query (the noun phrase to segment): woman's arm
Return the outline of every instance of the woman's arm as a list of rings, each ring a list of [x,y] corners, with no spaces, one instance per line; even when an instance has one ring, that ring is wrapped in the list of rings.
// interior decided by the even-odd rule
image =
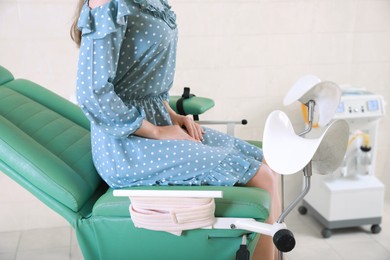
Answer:
[[[185,129],[188,134],[193,138],[198,141],[203,141],[203,137],[204,131],[202,127],[191,119],[191,118],[181,115],[177,114],[169,105],[168,101],[164,101],[164,104],[171,118],[173,124]]]

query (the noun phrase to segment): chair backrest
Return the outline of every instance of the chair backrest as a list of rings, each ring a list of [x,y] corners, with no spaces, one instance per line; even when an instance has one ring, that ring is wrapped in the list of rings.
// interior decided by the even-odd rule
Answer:
[[[71,223],[81,215],[88,215],[96,198],[106,188],[96,171],[92,162],[90,138],[89,123],[80,109],[72,103],[50,91],[30,81],[21,79],[14,79],[11,73],[4,68],[0,66],[0,169],[64,217]]]

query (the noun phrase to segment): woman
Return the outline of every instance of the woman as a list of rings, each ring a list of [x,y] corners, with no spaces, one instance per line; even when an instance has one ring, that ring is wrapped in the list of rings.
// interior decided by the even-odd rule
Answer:
[[[165,0],[80,0],[77,18],[72,27],[72,37],[80,47],[77,86],[77,98],[80,106],[91,122],[92,151],[94,163],[101,177],[113,188],[147,185],[245,185],[263,188],[271,194],[272,206],[268,222],[273,224],[280,212],[277,177],[264,162],[261,150],[243,141],[211,129],[201,127],[189,118],[175,113],[168,105],[168,92],[174,80],[177,37],[176,17]],[[262,236],[253,258],[274,259],[276,256],[271,237]]]

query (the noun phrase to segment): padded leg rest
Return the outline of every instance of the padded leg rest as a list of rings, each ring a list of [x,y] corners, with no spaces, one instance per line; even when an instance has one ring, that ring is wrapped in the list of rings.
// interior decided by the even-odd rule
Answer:
[[[249,234],[248,241],[249,250],[253,250],[260,235],[243,230],[235,230],[201,229],[184,231],[182,236],[176,236],[166,232],[152,231],[135,227],[131,221],[128,208],[130,203],[129,199],[125,197],[114,197],[110,188],[96,203],[91,218],[84,220],[77,232],[78,239],[81,246],[85,259],[125,259],[130,256],[135,259],[159,259],[163,255],[165,259],[234,259],[236,251],[241,243],[243,234]],[[197,186],[174,186],[160,187],[138,187],[132,189],[171,190],[221,190],[225,197],[215,199],[216,205],[215,217],[255,218],[262,223],[268,218],[269,196],[267,192],[258,188]]]

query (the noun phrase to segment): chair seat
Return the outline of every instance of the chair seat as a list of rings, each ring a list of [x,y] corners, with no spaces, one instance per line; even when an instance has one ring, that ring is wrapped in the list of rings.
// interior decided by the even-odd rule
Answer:
[[[131,189],[136,190],[204,190],[218,190],[223,192],[223,198],[215,198],[216,207],[215,216],[218,217],[234,217],[238,218],[242,217],[251,218],[255,218],[258,220],[263,221],[268,218],[268,210],[270,206],[270,201],[268,193],[261,189],[244,187],[226,187],[204,186],[154,186],[150,187],[136,187]],[[113,189],[108,189],[106,193],[98,199],[92,211],[94,216],[127,217],[129,217],[129,212],[128,207],[130,203],[129,199],[126,197],[113,197]]]

